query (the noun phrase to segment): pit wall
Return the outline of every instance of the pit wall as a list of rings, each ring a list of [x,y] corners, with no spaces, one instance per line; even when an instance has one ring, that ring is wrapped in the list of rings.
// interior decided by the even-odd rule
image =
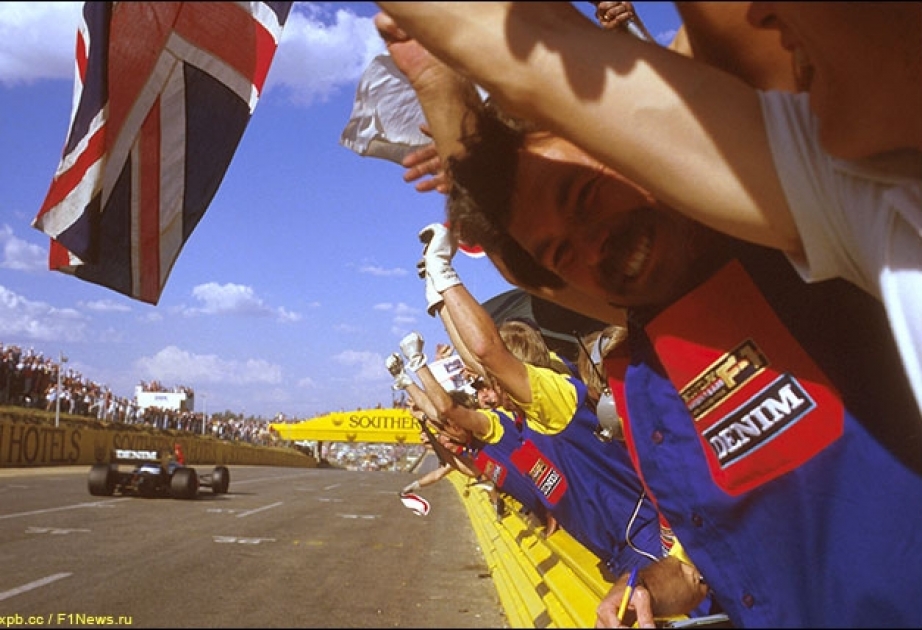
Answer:
[[[17,467],[38,467],[64,465],[91,465],[97,463],[108,463],[112,449],[153,450],[172,450],[175,443],[181,444],[187,465],[261,465],[298,467],[317,467],[317,459],[290,448],[262,446],[222,440],[209,436],[200,436],[179,431],[161,430],[146,427],[89,421],[85,422],[60,421],[58,426],[46,419],[22,419],[0,415],[0,468]]]
[[[602,570],[600,560],[561,528],[546,539],[544,527],[523,516],[518,510],[522,507],[514,500],[506,496],[506,514],[500,519],[486,491],[466,486],[467,478],[456,473],[447,477],[452,481],[467,511],[510,625],[514,628],[591,628],[595,626],[597,606],[611,588],[611,583]]]

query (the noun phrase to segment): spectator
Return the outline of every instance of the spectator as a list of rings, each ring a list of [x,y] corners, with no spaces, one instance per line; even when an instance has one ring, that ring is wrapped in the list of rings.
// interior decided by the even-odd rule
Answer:
[[[442,442],[441,449],[432,437],[432,431],[424,431],[424,441],[428,441],[440,459],[440,467],[404,488],[404,493],[439,481],[453,469],[458,469],[476,481],[489,484],[489,491],[499,519],[504,512],[500,491],[511,494],[528,510],[547,523],[547,510],[541,502],[531,480],[512,466],[509,457],[518,445],[518,431],[509,413],[502,410],[495,410],[495,417],[507,431],[502,437],[496,436],[489,442],[473,439],[470,421],[458,420],[474,413],[477,406],[473,399],[461,389],[447,392],[434,376],[425,361],[415,364],[415,369],[423,383],[423,387],[416,386],[403,369],[403,360],[393,354],[386,364],[395,379],[395,385],[404,386],[412,389],[411,397],[424,409],[429,410],[420,423],[433,422],[440,429],[449,426],[453,427],[451,434],[437,433],[437,439],[448,437],[454,446]],[[401,348],[422,347],[422,337],[412,332],[401,341]],[[463,467],[457,466],[453,460],[461,447],[469,458]],[[437,356],[444,356],[444,344],[437,346]],[[458,431],[464,436],[458,438]],[[545,531],[552,532],[550,527]]]
[[[550,356],[539,335],[530,328],[534,345],[531,349],[522,343],[520,352],[530,357],[533,364],[512,353],[490,317],[463,285],[450,264],[454,251],[446,227],[432,223],[419,234],[427,244],[424,251],[427,309],[438,312],[460,355],[471,354],[478,365],[495,381],[522,416],[522,444],[512,461],[523,471],[543,471],[534,480],[548,508],[563,528],[602,559],[614,575],[648,563],[661,552],[657,512],[646,498],[623,444],[599,441],[595,435],[599,421],[587,405],[585,385],[575,377],[563,375],[549,368]],[[489,424],[484,422],[478,431],[471,427],[477,437],[490,435]],[[416,362],[410,358],[408,365],[412,370]]]

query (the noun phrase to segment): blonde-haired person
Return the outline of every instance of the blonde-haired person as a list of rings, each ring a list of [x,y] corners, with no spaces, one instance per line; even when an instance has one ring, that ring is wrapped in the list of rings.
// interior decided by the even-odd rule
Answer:
[[[426,280],[427,311],[438,314],[462,356],[471,355],[471,363],[494,379],[521,414],[519,446],[512,461],[519,470],[534,475],[533,481],[545,504],[563,528],[598,557],[614,576],[636,567],[647,566],[661,555],[658,515],[650,502],[644,498],[643,490],[623,443],[598,440],[598,420],[588,403],[586,387],[578,378],[524,361],[507,347],[493,319],[464,286],[451,264],[457,245],[446,227],[439,223],[426,226],[418,235],[425,244],[423,255]],[[473,432],[487,441],[497,424],[488,422]],[[543,343],[522,343],[522,348],[533,351]],[[527,328],[514,330],[517,337],[532,334]],[[545,349],[543,360],[547,365],[548,357]]]

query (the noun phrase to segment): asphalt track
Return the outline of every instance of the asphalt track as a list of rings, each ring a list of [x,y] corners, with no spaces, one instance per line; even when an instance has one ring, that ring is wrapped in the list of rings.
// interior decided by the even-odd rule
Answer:
[[[227,495],[213,495],[205,488],[195,500],[92,497],[87,490],[88,467],[0,470],[0,628],[11,627],[268,628],[476,628],[509,627],[462,503],[451,484],[442,481],[423,492],[433,507],[428,517],[416,516],[398,500],[398,490],[416,477],[406,473],[233,466]],[[199,471],[210,472],[210,467],[196,466]]]

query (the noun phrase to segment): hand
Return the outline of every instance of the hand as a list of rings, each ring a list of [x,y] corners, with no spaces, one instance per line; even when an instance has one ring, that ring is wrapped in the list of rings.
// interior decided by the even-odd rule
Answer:
[[[400,345],[401,350],[408,361],[407,367],[414,372],[418,370],[425,365],[427,361],[423,352],[424,338],[417,332],[412,332],[406,336],[401,340]]]
[[[449,344],[437,344],[435,356],[436,360],[444,359],[450,357],[454,352],[453,347]]]
[[[413,39],[394,22],[390,15],[380,12],[373,17],[373,22],[391,57],[398,69],[405,75],[412,86],[418,92],[422,89],[440,89],[444,80],[451,80],[455,75],[455,71],[430,54],[417,40]]]
[[[425,244],[423,255],[427,276],[432,279],[434,289],[440,294],[448,289],[461,283],[459,276],[450,263],[457,250],[457,243],[448,228],[440,223],[432,223],[421,230],[419,234],[420,241]]]
[[[673,557],[668,557],[649,565],[640,571],[640,585],[635,590],[629,604],[626,623],[629,627],[635,617],[640,627],[655,627],[654,616],[659,618],[686,615],[701,603],[707,595],[708,589],[696,568]],[[623,627],[618,624],[617,613],[626,584],[627,575],[623,575],[615,584],[597,608],[597,627]]]
[[[432,279],[428,274],[426,268],[426,261],[423,257],[416,265],[418,274],[420,278],[425,280],[425,295],[427,306],[427,312],[430,316],[434,317],[444,303],[444,301],[437,290],[436,292]]]
[[[392,353],[386,360],[386,366],[390,374],[395,378],[391,388],[395,391],[404,390],[414,383],[412,380],[405,372],[403,360],[398,353]]]
[[[417,181],[415,188],[417,192],[430,192],[434,190],[443,194],[448,194],[450,187],[449,181],[434,143],[430,143],[407,154],[400,163],[407,169],[402,177],[406,183]],[[420,126],[422,132],[429,135],[427,126]],[[430,179],[422,179],[428,176]]]
[[[618,617],[620,606],[627,587],[628,574],[623,574],[615,583],[597,607],[596,628],[612,628],[631,627],[636,618],[636,626],[643,628],[656,628],[655,624],[650,593],[642,583],[636,587],[631,596],[623,620]]]
[[[404,372],[404,363],[402,357],[396,352],[390,355],[386,360],[386,366],[391,376],[396,377]]]
[[[627,1],[603,1],[601,2],[593,2],[596,7],[595,15],[602,27],[611,30],[621,27],[636,16],[634,8],[631,2]]]
[[[395,376],[392,388],[395,391],[408,389],[406,388],[413,384],[413,380],[404,372],[402,372]]]
[[[400,493],[402,495],[406,495],[420,490],[421,486],[418,480],[416,480],[409,484],[402,489]]]

